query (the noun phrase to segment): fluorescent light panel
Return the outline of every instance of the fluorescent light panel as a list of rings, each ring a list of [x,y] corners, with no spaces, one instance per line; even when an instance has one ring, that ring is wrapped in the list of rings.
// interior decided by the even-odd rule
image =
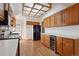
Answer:
[[[35,4],[34,8],[39,9],[43,8],[42,7],[41,5]]]
[[[24,3],[24,5],[29,7],[33,7],[33,4],[35,3]]]
[[[24,11],[24,14],[28,16],[28,15],[32,17],[34,16],[34,17],[39,17],[45,13],[45,11],[48,11],[50,8],[49,7],[50,7],[50,4],[47,3],[39,3],[39,4],[37,4],[35,3],[35,6],[34,3],[24,3],[23,10]],[[43,5],[45,5],[44,7]],[[46,7],[47,5],[48,7]],[[36,8],[34,9],[34,8]],[[40,11],[38,12],[38,11]],[[42,5],[41,5],[42,4]],[[43,8],[42,7],[43,7]],[[42,8],[42,9],[41,8]],[[43,10],[43,11],[42,10]]]

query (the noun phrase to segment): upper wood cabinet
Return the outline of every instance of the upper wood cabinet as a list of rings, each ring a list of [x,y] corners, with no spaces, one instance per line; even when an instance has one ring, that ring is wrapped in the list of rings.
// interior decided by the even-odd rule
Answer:
[[[51,17],[50,15],[50,27],[56,26],[55,25],[54,21],[55,23],[54,16],[53,14]]]
[[[49,17],[45,18],[43,22],[44,22],[44,28],[46,28],[58,26],[63,26],[67,25],[65,26],[70,25],[74,25],[79,24],[79,4],[77,4],[79,3],[75,4],[59,12],[58,12],[55,14]]]
[[[8,12],[9,4],[7,3],[0,3],[0,25],[8,25]]]
[[[64,10],[63,11],[63,17],[64,25],[70,25],[79,24],[79,20],[78,17],[79,13],[78,9],[79,11],[79,6],[78,8],[79,4],[74,4],[76,5],[72,5],[72,6],[67,8]]]
[[[63,22],[64,20],[63,25],[70,25],[70,8],[66,8],[68,9],[63,10]]]
[[[38,22],[30,21],[26,21],[26,25],[40,25],[40,23]]]
[[[62,15],[62,11],[59,12],[54,15],[54,25],[57,26],[61,26],[63,24]]]
[[[78,24],[79,24],[79,4],[76,4],[70,7],[70,23],[71,25]]]
[[[3,21],[4,19],[4,3],[0,3],[0,21]]]
[[[46,28],[50,27],[50,17],[48,17],[44,19],[44,28]]]

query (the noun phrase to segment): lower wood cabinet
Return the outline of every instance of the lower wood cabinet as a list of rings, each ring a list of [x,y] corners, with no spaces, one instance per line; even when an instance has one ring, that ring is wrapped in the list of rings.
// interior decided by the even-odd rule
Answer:
[[[56,40],[57,52],[58,53],[61,55],[64,55],[62,54],[63,50],[62,52],[63,48],[62,41],[63,43],[62,38],[63,37],[56,37]]]
[[[56,37],[57,39],[56,40],[56,44],[57,48],[56,52],[60,54],[60,55],[67,56],[79,56],[79,39],[75,39],[67,38],[60,37]]]
[[[41,37],[41,43],[45,45],[45,46],[49,48],[50,46],[50,36],[45,34],[42,34]]]
[[[74,55],[74,39],[63,38],[63,55],[68,56]]]

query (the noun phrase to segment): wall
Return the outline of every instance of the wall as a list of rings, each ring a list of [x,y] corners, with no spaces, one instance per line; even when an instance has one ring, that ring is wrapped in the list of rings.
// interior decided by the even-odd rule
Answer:
[[[22,39],[26,39],[26,18],[20,15],[17,17],[16,18],[16,28],[15,32],[21,33],[20,34],[22,38]]]
[[[75,38],[79,38],[79,25],[73,25],[71,26],[58,27],[54,27],[45,29],[45,33],[51,35],[61,36],[70,37],[71,39],[71,37]]]
[[[25,39],[32,39],[33,41],[33,26],[29,25],[26,25],[26,36],[27,38]]]
[[[20,34],[22,39],[32,39],[33,37],[33,33],[32,35],[33,31],[33,26],[26,25],[26,22],[27,18],[20,15],[17,17],[16,18],[16,27],[15,32],[21,33]]]

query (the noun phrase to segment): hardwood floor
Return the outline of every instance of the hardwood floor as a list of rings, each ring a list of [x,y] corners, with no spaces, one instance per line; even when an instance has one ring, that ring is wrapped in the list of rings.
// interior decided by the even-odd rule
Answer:
[[[27,40],[20,40],[20,56],[57,56],[57,54],[56,54],[48,48],[43,45],[40,41],[41,40],[37,41]]]

